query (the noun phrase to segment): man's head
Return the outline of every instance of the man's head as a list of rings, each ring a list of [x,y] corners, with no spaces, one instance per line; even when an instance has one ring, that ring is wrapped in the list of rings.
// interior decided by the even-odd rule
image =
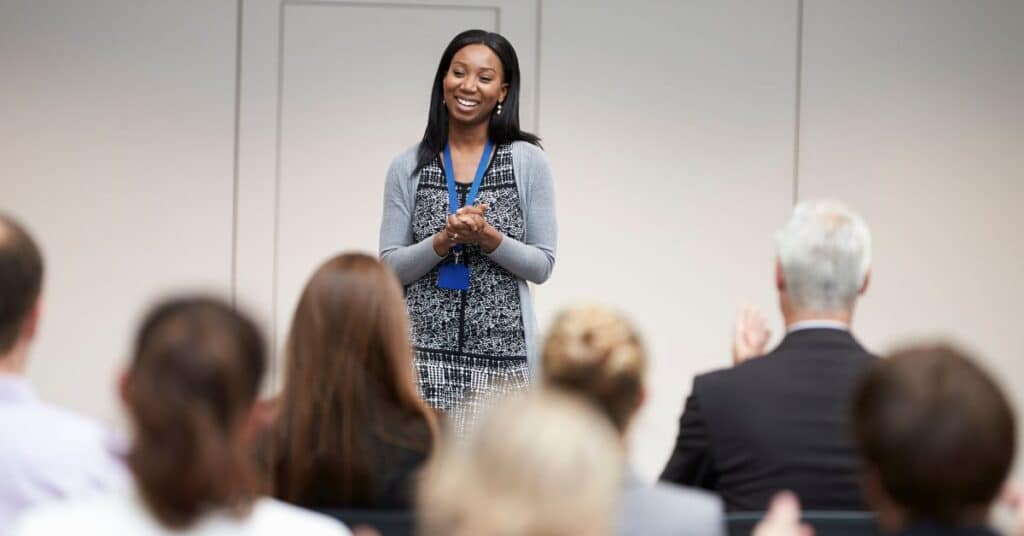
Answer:
[[[871,237],[867,226],[860,216],[840,203],[832,201],[811,201],[798,204],[786,224],[776,233],[777,281],[782,308],[787,317],[803,317],[826,316],[836,313],[851,314],[857,297],[866,290],[871,262]]]
[[[1012,409],[996,383],[966,355],[946,345],[905,350],[874,363],[857,387],[852,404],[853,429],[865,466],[865,495],[884,521],[896,525],[917,519],[954,524],[981,520],[990,504],[999,492],[1011,466],[1015,445],[1015,423]]]
[[[0,213],[0,363],[33,336],[38,312],[38,302],[41,290],[43,277],[43,261],[39,250],[29,234],[12,218]]]

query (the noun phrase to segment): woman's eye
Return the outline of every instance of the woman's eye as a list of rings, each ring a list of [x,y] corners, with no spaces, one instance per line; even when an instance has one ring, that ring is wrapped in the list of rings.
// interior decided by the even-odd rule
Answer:
[[[491,80],[491,78],[487,77],[481,77],[480,80],[485,83],[489,83]]]

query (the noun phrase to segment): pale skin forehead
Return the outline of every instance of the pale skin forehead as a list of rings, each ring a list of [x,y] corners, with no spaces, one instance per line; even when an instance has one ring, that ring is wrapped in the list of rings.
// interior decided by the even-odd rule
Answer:
[[[500,60],[494,52],[488,47],[482,44],[472,44],[464,47],[457,51],[452,60],[452,66],[459,64],[473,70],[489,70],[494,71],[497,75],[501,75],[502,69],[502,65]]]

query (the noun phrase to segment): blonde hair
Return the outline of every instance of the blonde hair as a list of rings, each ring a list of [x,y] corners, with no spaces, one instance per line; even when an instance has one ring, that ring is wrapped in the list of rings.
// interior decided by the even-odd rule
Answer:
[[[543,380],[547,384],[576,392],[592,402],[608,416],[621,433],[625,430],[639,402],[647,365],[646,353],[636,330],[624,316],[604,307],[586,306],[563,311],[555,320],[544,344],[541,366]]]
[[[602,535],[612,533],[624,459],[621,444],[608,421],[588,405],[567,394],[549,390],[542,390],[526,397],[503,400],[486,414],[483,421],[462,440],[444,445],[426,470],[419,497],[420,533],[426,536],[539,536]]]

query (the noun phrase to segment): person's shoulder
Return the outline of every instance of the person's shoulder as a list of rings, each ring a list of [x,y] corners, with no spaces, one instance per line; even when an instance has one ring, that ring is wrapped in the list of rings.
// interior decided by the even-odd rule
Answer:
[[[721,499],[711,493],[666,483],[658,483],[654,485],[644,485],[628,489],[623,495],[623,505],[622,534],[682,534],[686,533],[717,534],[723,518],[723,507]]]
[[[259,534],[280,534],[288,531],[298,534],[314,536],[328,536],[349,535],[350,531],[340,522],[328,516],[292,505],[270,498],[260,498],[253,506],[251,522]]]
[[[396,173],[402,176],[411,176],[416,166],[419,142],[396,155],[392,160],[389,167],[389,173]]]
[[[43,427],[50,425],[79,432],[83,434],[94,435],[98,437],[104,437],[110,434],[110,429],[94,418],[56,405],[45,403],[41,405],[39,417],[42,422],[38,424]]]
[[[518,140],[511,143],[511,149],[514,157],[521,159],[525,163],[531,164],[540,163],[547,164],[548,158],[544,150],[539,145],[522,140]]]
[[[96,534],[120,532],[126,528],[146,526],[145,518],[139,512],[132,508],[131,500],[122,493],[106,493],[68,500],[45,503],[28,511],[17,520],[11,533],[12,536],[48,536],[53,534],[92,533]]]
[[[651,496],[666,506],[672,505],[685,510],[690,517],[721,518],[723,510],[722,500],[716,495],[706,491],[693,488],[689,488],[666,482],[657,482],[650,488]]]

